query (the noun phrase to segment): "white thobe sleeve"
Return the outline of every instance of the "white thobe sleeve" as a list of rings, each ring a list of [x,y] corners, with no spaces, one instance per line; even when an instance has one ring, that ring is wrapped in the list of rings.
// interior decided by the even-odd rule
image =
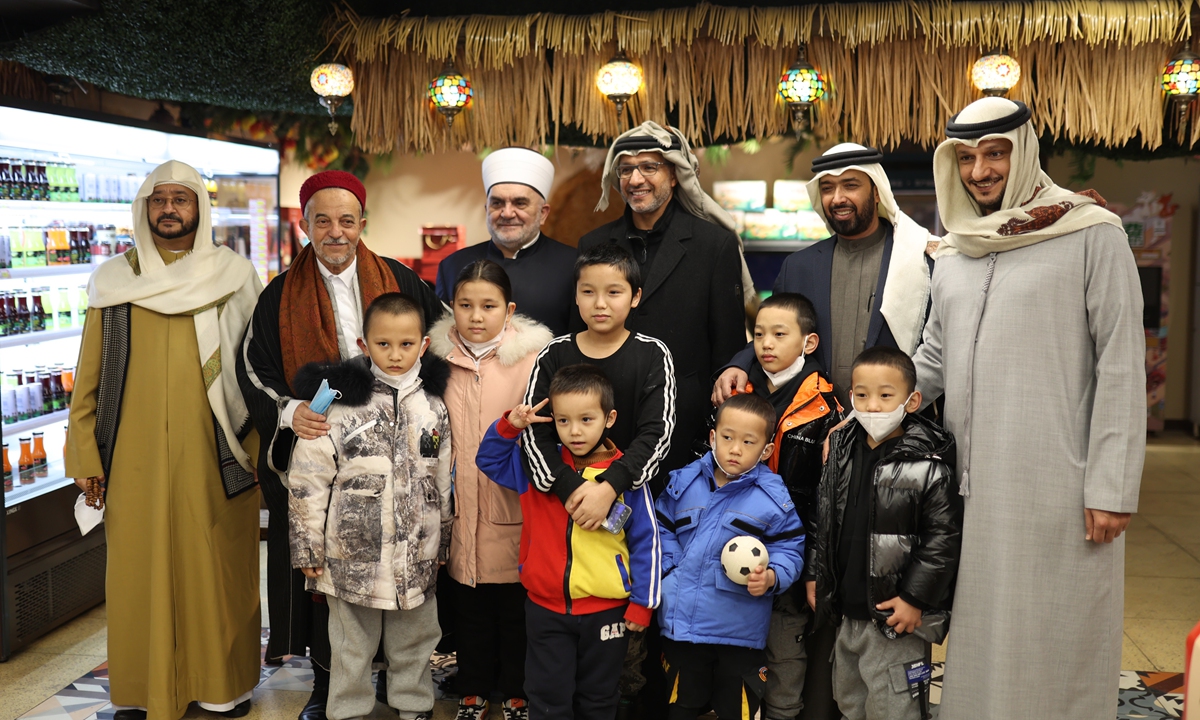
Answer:
[[[1089,420],[1084,491],[1085,508],[1117,512],[1136,512],[1145,452],[1147,407],[1142,293],[1136,265],[1124,232],[1114,226],[1100,225],[1086,231],[1086,305],[1089,329],[1095,348],[1095,395]],[[1092,362],[1091,357],[1080,362]]]
[[[923,330],[922,341],[912,359],[916,368],[917,380],[917,390],[921,393],[923,409],[944,393],[944,371],[942,359],[942,331],[937,294],[937,276],[935,272],[931,290],[930,313]]]

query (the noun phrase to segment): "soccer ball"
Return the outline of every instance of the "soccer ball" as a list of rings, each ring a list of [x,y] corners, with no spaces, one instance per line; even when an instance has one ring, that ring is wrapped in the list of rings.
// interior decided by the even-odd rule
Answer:
[[[736,584],[747,585],[751,573],[755,568],[767,566],[769,561],[768,551],[759,539],[752,536],[739,536],[730,540],[722,550],[721,559],[721,566],[727,577]]]

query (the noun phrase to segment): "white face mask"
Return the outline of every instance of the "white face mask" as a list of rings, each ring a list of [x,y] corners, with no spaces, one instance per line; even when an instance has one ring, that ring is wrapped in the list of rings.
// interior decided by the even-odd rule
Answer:
[[[805,364],[805,355],[802,348],[801,355],[787,368],[777,373],[773,373],[763,368],[765,374],[773,387],[779,388],[793,379],[802,371]],[[805,335],[801,342],[806,343],[808,335]]]
[[[905,408],[914,393],[910,393],[909,397],[891,412],[863,412],[854,407],[854,416],[867,433],[876,443],[880,443],[899,427],[903,419],[907,415]],[[851,401],[854,406],[854,398],[852,397]]]

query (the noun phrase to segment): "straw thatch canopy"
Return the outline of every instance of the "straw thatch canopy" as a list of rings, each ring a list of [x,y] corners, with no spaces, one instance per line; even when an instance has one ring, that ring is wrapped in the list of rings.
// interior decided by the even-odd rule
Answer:
[[[620,47],[642,68],[646,81],[630,104],[631,122],[669,119],[695,143],[775,136],[789,131],[789,115],[775,90],[780,73],[795,59],[798,43],[808,44],[808,59],[830,79],[831,91],[815,112],[813,131],[818,138],[839,137],[890,148],[905,140],[928,146],[941,140],[948,117],[979,96],[967,77],[972,63],[984,51],[999,48],[1019,58],[1023,78],[1008,96],[1030,104],[1041,135],[1118,147],[1134,142],[1156,149],[1167,131],[1189,146],[1200,140],[1200,121],[1178,123],[1158,87],[1159,68],[1191,35],[1192,0],[1012,0],[1000,2],[913,1],[740,8],[700,4],[691,8],[573,15],[552,14],[363,18],[346,5],[339,9],[329,35],[333,49],[355,72],[353,129],[360,147],[369,152],[442,150],[450,148],[540,144],[569,124],[598,140],[614,137],[622,128],[611,103],[594,88],[595,73]],[[475,89],[474,105],[458,117],[451,132],[425,98],[425,88],[449,57]]]

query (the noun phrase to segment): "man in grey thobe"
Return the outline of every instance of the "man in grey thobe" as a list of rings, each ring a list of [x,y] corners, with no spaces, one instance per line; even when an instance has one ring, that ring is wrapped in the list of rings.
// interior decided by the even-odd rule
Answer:
[[[1002,98],[986,98],[972,104],[952,120],[933,160],[939,209],[947,231],[933,278],[931,314],[915,359],[922,396],[932,399],[945,392],[945,423],[958,439],[958,471],[965,508],[962,554],[953,610],[940,719],[948,720],[1050,717],[1060,720],[1101,720],[1115,715],[1122,646],[1124,530],[1136,508],[1145,447],[1145,381],[1141,294],[1135,263],[1119,219],[1102,207],[1102,200],[1059,188],[1038,166],[1038,143],[1026,106]]]

